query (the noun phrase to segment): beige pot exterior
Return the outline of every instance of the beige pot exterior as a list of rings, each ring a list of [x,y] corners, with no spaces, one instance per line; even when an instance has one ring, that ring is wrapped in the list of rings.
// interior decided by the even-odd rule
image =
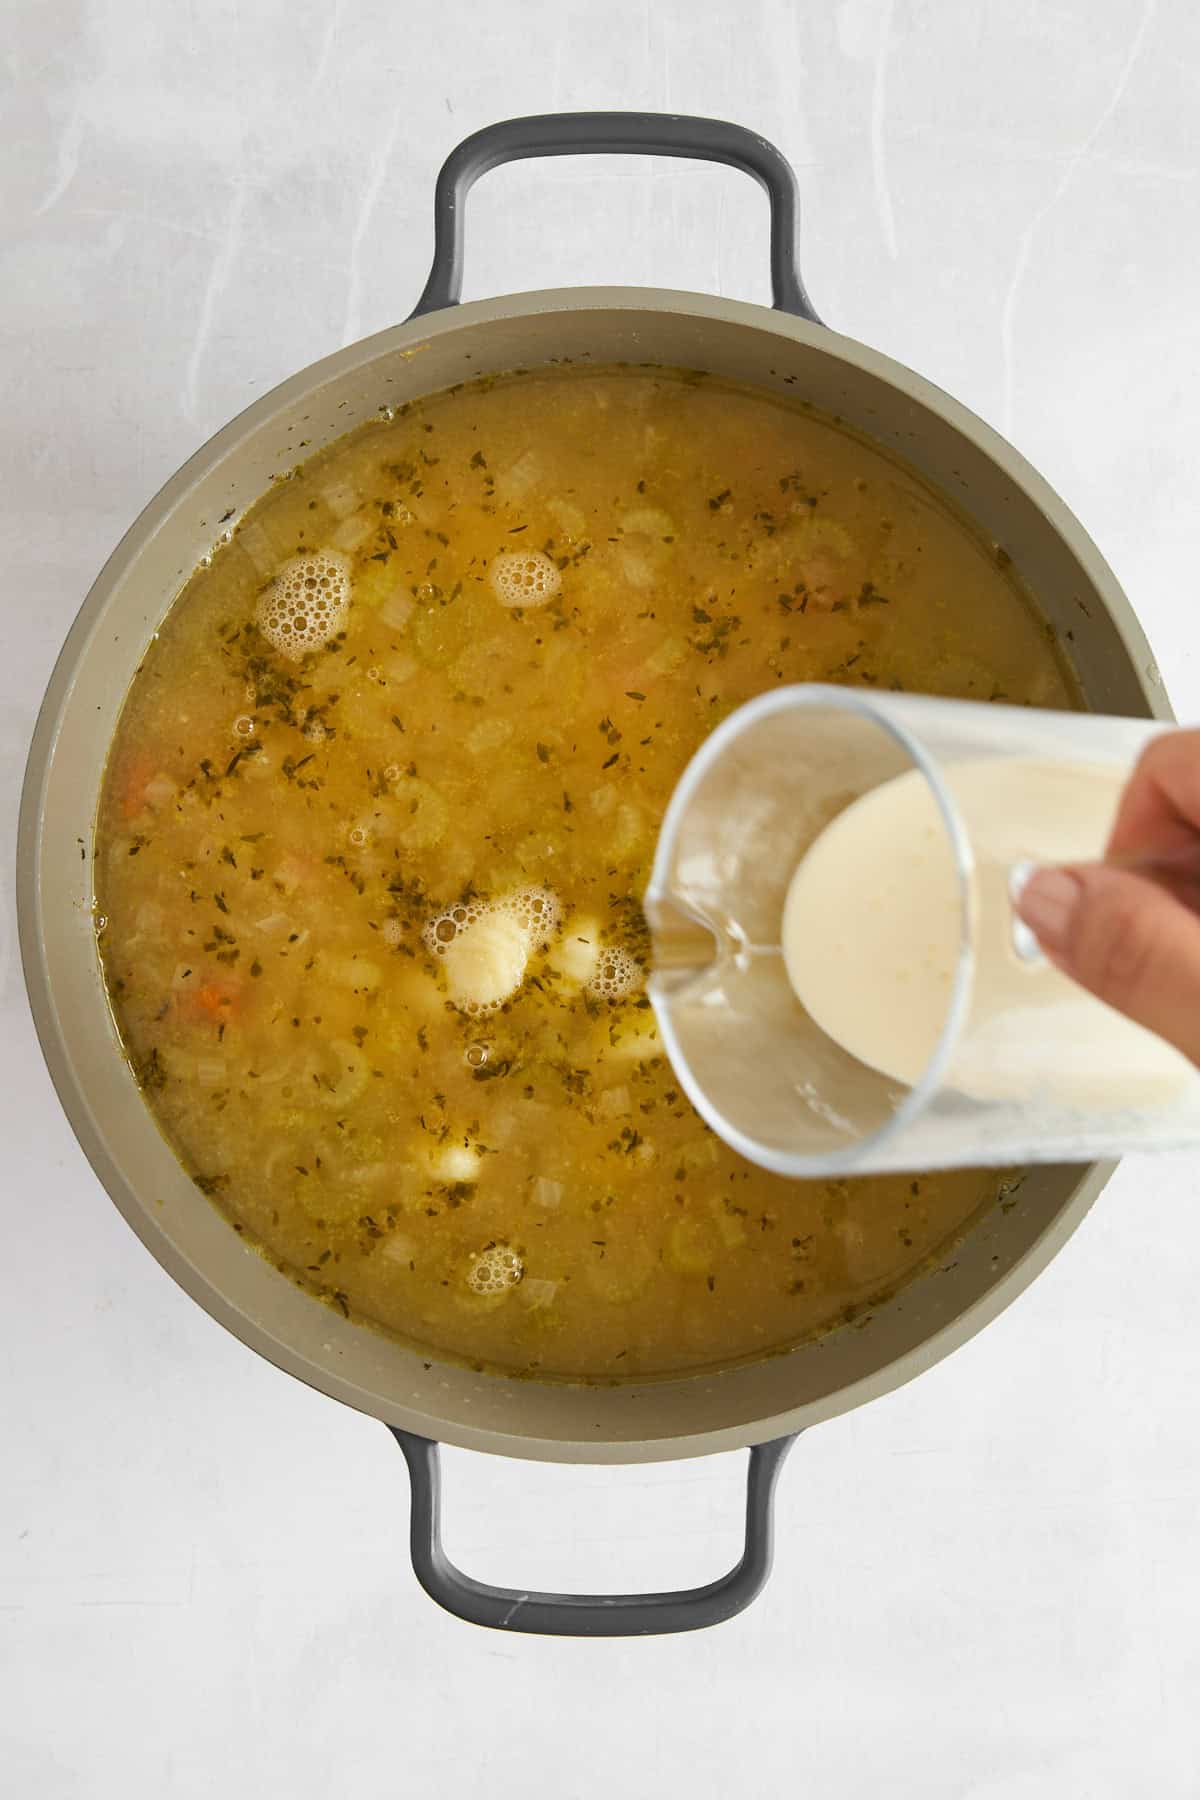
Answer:
[[[71,1123],[102,1184],[153,1256],[208,1312],[259,1353],[317,1389],[391,1424],[463,1447],[527,1458],[617,1463],[692,1456],[766,1441],[850,1409],[913,1378],[981,1329],[1041,1271],[1083,1217],[1111,1168],[1039,1168],[947,1261],[851,1328],[754,1365],[635,1386],[587,1387],[480,1376],[347,1321],[299,1290],[242,1242],[187,1178],[154,1125],[122,1057],[101,983],[91,913],[90,854],[100,775],[123,698],[144,648],[193,568],[221,539],[223,514],[241,515],[275,476],[385,407],[474,376],[563,358],[693,366],[810,400],[903,456],[1003,544],[1059,631],[1073,630],[1072,654],[1092,709],[1168,719],[1171,714],[1144,636],[1111,572],[1068,509],[1005,441],[933,385],[875,352],[803,320],[752,305],[663,290],[600,288],[540,292],[450,308],[351,346],[293,377],[226,426],[181,469],[135,522],[93,585],[56,666],[35,732],[22,800],[18,860],[19,934],[32,1008],[49,1069]]]

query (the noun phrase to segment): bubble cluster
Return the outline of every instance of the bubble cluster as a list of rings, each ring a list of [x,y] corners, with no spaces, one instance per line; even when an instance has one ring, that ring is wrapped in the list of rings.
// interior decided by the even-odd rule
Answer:
[[[323,550],[296,556],[284,564],[260,600],[255,618],[260,631],[279,652],[294,661],[327,643],[343,627],[350,600],[350,561],[337,551]]]
[[[512,891],[493,900],[476,899],[460,903],[431,920],[421,933],[424,946],[443,961],[450,1001],[459,1010],[474,1016],[494,1011],[514,995],[523,983],[529,955],[547,945],[562,916],[558,897],[549,889],[534,886]]]
[[[592,975],[585,990],[599,998],[615,1001],[625,998],[640,988],[644,979],[644,968],[630,953],[618,947],[606,946],[601,949]]]
[[[483,916],[489,908],[489,902],[472,901],[454,906],[425,926],[422,932],[422,940],[426,947],[438,956],[443,956],[448,946],[454,942],[459,935]]]
[[[453,942],[479,920],[491,915],[510,917],[523,929],[532,949],[542,949],[549,941],[561,919],[561,905],[553,891],[538,885],[511,891],[493,900],[474,899],[453,906],[426,925],[422,934],[423,943],[435,954],[442,957]]]
[[[475,1293],[485,1296],[499,1295],[522,1281],[524,1270],[522,1259],[511,1247],[503,1244],[492,1244],[474,1256],[469,1264],[466,1278],[467,1284]]]
[[[546,604],[561,588],[561,574],[553,560],[543,552],[535,550],[517,552],[504,552],[494,558],[489,569],[491,585],[501,604],[511,608],[535,608]]]
[[[561,919],[561,905],[553,891],[542,886],[530,886],[506,894],[493,903],[496,910],[515,919],[525,931],[534,949],[542,949],[548,944]]]

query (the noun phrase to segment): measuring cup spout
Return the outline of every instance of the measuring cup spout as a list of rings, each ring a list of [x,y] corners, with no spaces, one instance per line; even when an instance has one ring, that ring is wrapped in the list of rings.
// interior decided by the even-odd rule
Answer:
[[[645,896],[644,911],[652,935],[654,972],[662,989],[676,991],[688,985],[698,976],[712,969],[722,957],[721,933],[700,912],[676,896],[649,891]]]

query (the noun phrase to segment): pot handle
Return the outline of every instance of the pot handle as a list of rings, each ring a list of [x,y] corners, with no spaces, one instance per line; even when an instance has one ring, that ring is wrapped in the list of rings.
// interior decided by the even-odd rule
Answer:
[[[770,260],[774,308],[820,323],[804,288],[797,262],[799,199],[794,172],[782,153],[770,142],[746,128],[726,121],[681,115],[634,112],[587,112],[533,116],[497,122],[468,136],[450,154],[439,172],[435,190],[435,251],[429,277],[411,318],[459,303],[463,264],[463,221],[466,196],[479,176],[504,163],[536,156],[593,153],[664,155],[726,163],[754,177],[767,193],[770,206]]]
[[[420,1586],[439,1606],[467,1622],[494,1629],[567,1637],[612,1637],[675,1633],[708,1627],[735,1616],[755,1599],[769,1575],[773,1548],[772,1500],[777,1477],[796,1436],[786,1436],[749,1449],[745,1544],[740,1561],[721,1578],[694,1589],[637,1595],[576,1595],[525,1591],[494,1586],[466,1575],[448,1559],[440,1538],[441,1469],[438,1443],[391,1426],[408,1464],[412,1491],[410,1543],[413,1568]]]

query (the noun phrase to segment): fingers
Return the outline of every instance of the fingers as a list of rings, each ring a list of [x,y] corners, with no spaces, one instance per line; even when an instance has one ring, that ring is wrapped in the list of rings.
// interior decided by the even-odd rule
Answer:
[[[1177,1047],[1194,1062],[1200,1063],[1200,918],[1154,882],[1123,870],[1097,863],[1074,868],[1041,870],[1026,883],[1016,908],[1052,962],[1091,993]]]
[[[1170,731],[1152,740],[1139,759],[1122,796],[1107,851],[1108,857],[1159,853],[1195,842],[1200,855],[1200,730]]]

